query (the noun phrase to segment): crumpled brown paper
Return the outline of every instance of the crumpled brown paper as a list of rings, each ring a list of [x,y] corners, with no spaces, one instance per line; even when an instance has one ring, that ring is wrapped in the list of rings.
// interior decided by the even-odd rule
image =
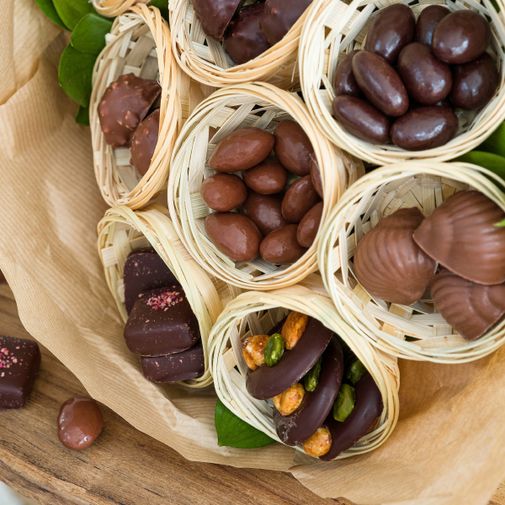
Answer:
[[[0,215],[0,266],[16,296],[22,321],[29,332],[60,359],[80,379],[91,395],[111,408],[137,428],[167,444],[191,460],[290,471],[304,484],[322,496],[347,498],[361,505],[486,505],[505,473],[505,348],[486,359],[470,365],[442,366],[402,362],[401,418],[395,433],[383,447],[373,453],[345,461],[292,468],[294,452],[278,445],[252,451],[218,448],[213,427],[214,396],[210,393],[192,393],[176,388],[163,388],[147,382],[139,372],[134,356],[127,351],[122,338],[122,325],[104,281],[96,250],[96,224],[105,211],[93,175],[89,130],[74,123],[75,108],[56,85],[56,60],[64,39],[37,9],[32,0],[2,1],[4,17],[0,34],[0,59],[3,71],[0,86],[0,200],[3,206]]]

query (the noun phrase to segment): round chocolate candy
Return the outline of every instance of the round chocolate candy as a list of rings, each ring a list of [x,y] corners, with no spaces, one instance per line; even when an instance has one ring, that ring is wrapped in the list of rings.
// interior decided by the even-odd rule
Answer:
[[[104,93],[98,107],[98,113],[102,131],[106,142],[113,147],[129,146],[133,134],[141,121],[145,118],[153,104],[161,94],[161,88],[156,81],[139,78],[131,74],[121,75],[117,80],[111,83]]]
[[[371,103],[386,115],[398,117],[406,113],[409,107],[409,101],[407,91],[399,75],[386,59],[379,55],[369,51],[360,51],[354,55],[352,62],[352,67],[355,78],[360,88]]]
[[[458,128],[458,119],[451,108],[442,106],[428,106],[414,109],[395,121],[391,129],[391,134],[392,142],[399,147],[408,150],[421,150],[434,148],[445,144],[455,136]]]
[[[230,56],[234,63],[239,64],[245,63],[255,58],[271,47],[260,28],[260,21],[264,13],[264,8],[265,4],[261,3],[245,6],[239,13],[236,19],[232,21],[228,30],[224,38],[224,47],[226,51]]]
[[[402,48],[407,44],[413,40],[415,29],[415,18],[410,8],[403,4],[397,3],[380,10],[372,16],[372,20],[368,29],[365,44],[365,49],[373,52],[383,57],[391,63],[395,62]]]
[[[219,212],[228,212],[243,204],[247,197],[247,189],[241,178],[233,174],[216,174],[204,180],[201,187],[201,194],[204,201],[210,208]]]
[[[322,184],[321,174],[316,160],[314,158],[311,162],[310,176],[312,184],[316,192],[320,196],[321,200],[324,196]]]
[[[436,27],[441,20],[450,13],[450,10],[444,6],[440,5],[430,5],[423,9],[417,20],[416,27],[416,41],[427,45],[431,47],[432,44],[433,34]]]
[[[282,39],[310,4],[312,0],[266,0],[265,5],[265,9],[263,17],[261,21],[261,28],[268,42],[273,45]]]
[[[282,416],[278,412],[274,412],[274,421],[277,433],[281,441],[289,445],[294,445],[302,443],[307,439],[321,426],[332,409],[334,403],[341,385],[344,369],[344,357],[342,347],[336,339],[332,339],[322,357],[321,370],[317,386],[314,392],[307,392],[301,406],[292,414],[288,416]]]
[[[418,42],[414,42],[404,47],[401,52],[398,59],[398,70],[400,75],[411,98],[419,104],[428,105],[433,105],[442,100],[450,93],[452,84],[452,76],[450,67],[436,58],[427,45]]]
[[[432,45],[435,56],[442,61],[451,64],[461,64],[469,62],[475,59],[485,52],[490,40],[490,28],[486,19],[477,13],[470,10],[458,10],[444,17],[439,23],[434,31]]]
[[[333,104],[333,115],[344,128],[357,137],[366,141],[378,144],[386,144],[389,140],[389,132],[390,126],[389,119],[377,109],[366,101],[355,97],[342,95],[335,97]]]
[[[205,229],[210,239],[216,246],[221,251],[234,261],[252,261],[258,256],[259,246],[262,237],[260,232],[252,220],[243,215],[234,213],[217,213],[206,216],[205,223]]]
[[[57,421],[58,429],[58,436],[63,445],[70,449],[77,450],[82,450],[90,447],[102,432],[104,423],[102,415],[98,405],[93,399],[85,397],[77,396],[66,401],[62,406],[59,413]]]
[[[255,167],[244,172],[243,177],[245,184],[251,189],[257,193],[267,195],[279,193],[285,188],[287,181],[287,173],[283,166],[275,159],[271,158],[266,160]]]
[[[341,55],[339,62],[335,71],[334,82],[335,95],[349,95],[359,97],[362,93],[354,77],[352,70],[352,58],[358,51],[355,50]]]
[[[307,212],[319,201],[319,197],[312,184],[310,174],[293,182],[286,192],[282,201],[282,215],[288,223],[299,223]]]
[[[158,140],[160,112],[158,108],[142,121],[132,136],[131,145],[131,163],[138,171],[142,175],[146,174],[150,166],[151,162]]]
[[[203,31],[208,35],[218,40],[222,39],[224,34],[234,15],[243,0],[192,0],[191,3],[198,19],[202,25]]]
[[[275,141],[275,137],[270,133],[262,129],[249,127],[236,130],[220,141],[209,160],[209,167],[219,172],[233,172],[250,169],[257,165],[266,159],[272,151]]]
[[[334,336],[333,332],[314,318],[310,318],[303,334],[293,349],[285,352],[280,361],[274,367],[263,366],[249,372],[246,381],[246,389],[252,397],[261,400],[271,399],[299,381],[315,364]]]
[[[251,191],[243,206],[243,209],[245,213],[257,226],[263,235],[267,235],[271,232],[286,225],[287,224],[282,216],[281,209],[281,199],[276,196],[262,195]]]
[[[289,224],[270,233],[262,240],[260,247],[260,256],[264,260],[277,265],[287,265],[295,262],[305,253],[306,249],[299,245],[297,241],[297,225],[293,224]]]
[[[286,120],[279,123],[276,128],[275,133],[275,152],[279,160],[286,169],[295,174],[301,176],[309,174],[311,161],[314,157],[314,153],[311,142],[306,134],[299,124],[293,121]]]
[[[492,98],[497,88],[499,81],[499,75],[495,63],[488,53],[486,53],[474,61],[454,67],[454,82],[450,98],[453,105],[460,108],[467,109],[478,109],[486,105]]]
[[[319,202],[307,212],[298,225],[297,234],[297,240],[300,245],[307,248],[311,246],[315,239],[320,225],[323,209],[323,202]]]

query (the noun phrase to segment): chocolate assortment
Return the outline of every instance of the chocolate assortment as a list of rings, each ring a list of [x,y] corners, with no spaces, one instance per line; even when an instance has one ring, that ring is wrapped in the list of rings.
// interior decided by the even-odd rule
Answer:
[[[505,228],[496,226],[505,216],[503,210],[491,200],[476,190],[459,191],[450,197],[429,216],[424,217],[417,208],[401,209],[382,220],[358,242],[354,257],[354,271],[357,279],[370,294],[391,303],[410,305],[422,299],[428,301],[431,297],[435,309],[444,317],[451,326],[465,338],[472,340],[482,336],[505,316]]]
[[[314,242],[323,212],[321,179],[309,138],[297,123],[286,120],[279,122],[273,133],[250,127],[235,130],[220,141],[209,158],[208,165],[217,173],[206,178],[201,185],[201,196],[209,208],[217,212],[209,214],[204,221],[207,235],[220,251],[236,262],[252,261],[259,257],[276,265],[286,265],[296,262]]]
[[[312,317],[296,312],[291,312],[269,335],[253,335],[243,340],[242,355],[249,369],[246,384],[247,392],[257,400],[271,400],[273,404],[273,419],[278,436],[284,444],[302,447],[307,454],[325,460],[333,459],[371,430],[381,414],[383,408],[381,395],[377,386],[363,366],[333,332]]]
[[[310,4],[312,0],[261,0],[248,3],[244,5],[242,0],[192,0],[194,11],[206,35],[223,42],[224,49],[236,65],[245,63],[255,58],[282,39]]]
[[[201,342],[198,322],[181,286],[159,256],[153,250],[132,252],[126,260],[124,272],[124,279],[126,307],[129,315],[124,331],[125,342],[130,351],[140,356],[142,370],[146,378],[154,382],[173,382],[195,379],[204,373],[204,357]]]
[[[161,88],[156,81],[138,77],[131,73],[122,75],[108,86],[98,106],[98,114],[102,131],[106,142],[114,148],[131,147],[131,163],[141,175],[145,175],[149,167],[157,143],[160,117],[159,110],[156,105],[161,93]]]
[[[334,76],[334,91],[333,114],[336,120],[354,136],[375,144],[393,144],[403,149],[415,151],[434,148],[446,144],[458,133],[458,109],[476,111],[485,106],[493,97],[499,84],[498,69],[493,57],[487,52],[491,37],[488,21],[479,14],[470,10],[449,11],[446,7],[433,5],[423,9],[416,22],[413,12],[406,4],[392,4],[374,14],[367,31],[363,49],[341,55]]]

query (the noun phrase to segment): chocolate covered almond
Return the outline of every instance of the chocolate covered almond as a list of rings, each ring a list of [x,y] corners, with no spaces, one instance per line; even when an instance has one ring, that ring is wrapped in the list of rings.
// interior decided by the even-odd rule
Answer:
[[[202,25],[203,30],[206,34],[219,40],[221,40],[235,13],[241,4],[243,0],[192,0],[192,4],[197,17]]]
[[[412,236],[415,230],[423,220],[423,215],[417,208],[399,209],[393,214],[382,219],[377,226],[366,234],[359,242],[354,257],[355,274],[358,280],[370,294],[389,302],[407,305],[414,303],[420,299],[426,290],[434,274],[435,268],[435,261],[426,254],[415,243]]]
[[[505,212],[491,200],[476,190],[459,192],[448,199],[420,224],[413,236],[414,240],[425,253],[454,273],[464,278],[480,284],[488,285],[505,283],[505,229],[495,225],[505,218]]]
[[[138,171],[142,175],[146,174],[150,166],[151,162],[158,140],[160,113],[159,109],[157,109],[153,112],[142,121],[132,136],[131,145],[131,163]]]

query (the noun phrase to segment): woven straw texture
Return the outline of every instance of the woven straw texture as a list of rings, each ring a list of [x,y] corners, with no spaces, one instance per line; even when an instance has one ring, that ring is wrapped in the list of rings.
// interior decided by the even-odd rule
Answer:
[[[399,372],[396,359],[377,350],[342,320],[333,308],[330,300],[319,286],[320,280],[316,275],[309,283],[267,293],[259,292],[244,293],[228,304],[213,328],[210,338],[211,371],[214,378],[215,389],[222,402],[239,417],[280,443],[273,421],[273,407],[271,402],[256,400],[249,395],[246,388],[247,367],[241,355],[242,340],[252,334],[268,334],[272,327],[292,310],[305,313],[317,319],[340,336],[363,363],[377,383],[382,395],[384,407],[381,417],[375,429],[359,440],[353,447],[339,455],[338,459],[366,453],[380,446],[392,432],[398,419],[399,407],[398,391],[399,385]],[[303,449],[298,448],[300,463],[312,460],[303,453]]]
[[[189,86],[177,88],[182,79],[170,48],[170,33],[166,21],[162,18],[158,9],[139,4],[133,7],[131,11],[117,18],[107,39],[107,45],[98,58],[93,72],[93,88],[90,105],[90,119],[94,159],[94,167],[98,185],[104,199],[110,206],[119,205],[127,205],[134,209],[146,206],[155,195],[165,186],[168,175],[170,154],[182,122],[182,102],[179,89],[188,90]],[[142,177],[130,163],[130,148],[114,149],[106,143],[100,127],[97,108],[103,94],[108,85],[121,75],[131,73],[143,78],[157,79],[162,87],[160,107],[160,123],[159,138],[148,172]]]
[[[209,369],[208,344],[208,337],[212,326],[221,312],[224,304],[239,292],[216,280],[212,280],[190,257],[179,240],[164,208],[154,206],[142,211],[135,212],[125,206],[108,210],[98,227],[99,236],[98,241],[99,255],[103,264],[106,281],[123,319],[126,323],[127,315],[124,303],[124,265],[129,254],[133,251],[148,247],[153,247],[170,269],[181,285],[198,320],[205,357],[205,373],[200,378],[182,383],[190,387],[201,388],[208,386],[212,381]]]
[[[296,22],[282,40],[257,57],[241,65],[235,65],[224,50],[222,44],[211,37],[206,36],[195,14],[190,0],[171,0],[169,4],[173,51],[178,62],[182,69],[193,78],[209,86],[218,87],[255,81],[266,81],[284,89],[294,89],[299,87],[297,53],[301,30],[309,9]]]
[[[123,14],[132,7],[136,4],[143,3],[147,4],[150,0],[92,0],[92,3],[97,12],[105,16],[111,17],[115,17]]]
[[[278,267],[260,260],[236,264],[216,248],[206,235],[204,228],[204,219],[210,211],[200,196],[201,182],[213,172],[205,165],[219,141],[239,127],[253,126],[272,131],[280,120],[291,118],[301,125],[312,143],[321,173],[324,190],[324,201],[323,222],[349,182],[355,180],[363,171],[362,164],[336,149],[321,134],[302,101],[295,95],[268,84],[253,83],[226,88],[217,91],[198,106],[185,124],[174,149],[168,188],[168,204],[171,217],[178,234],[190,253],[201,266],[224,281],[242,288],[266,290],[295,284],[317,269],[316,241],[297,262],[287,267]]]
[[[469,151],[482,142],[505,119],[505,66],[503,65],[505,44],[505,21],[503,0],[496,2],[501,8],[501,14],[497,13],[490,0],[465,0],[456,2],[448,1],[415,1],[403,2],[412,7],[417,16],[425,6],[435,3],[442,3],[452,10],[469,8],[485,16],[490,22],[492,30],[492,49],[501,73],[500,85],[493,99],[480,112],[458,112],[460,123],[460,129],[456,137],[443,146],[431,149],[418,151],[407,151],[392,145],[376,145],[357,138],[348,132],[336,122],[332,115],[332,103],[335,95],[333,89],[334,74],[340,54],[363,46],[368,25],[372,14],[377,10],[398,2],[394,0],[353,0],[349,5],[339,0],[316,0],[316,4],[310,11],[302,33],[299,54],[301,86],[310,111],[319,122],[323,131],[332,142],[363,160],[382,165],[410,159],[435,159],[439,161],[449,160]]]
[[[356,246],[361,237],[377,224],[382,216],[389,215],[401,208],[418,207],[426,217],[457,191],[471,188],[479,191],[505,209],[504,183],[500,178],[486,170],[474,165],[463,163],[451,163],[408,161],[380,168],[362,178],[349,188],[332,212],[319,242],[319,264],[324,283],[338,311],[350,325],[364,335],[377,347],[399,357],[443,363],[460,363],[475,360],[491,353],[505,342],[505,321],[501,322],[485,335],[474,341],[465,340],[451,328],[441,315],[434,310],[431,300],[423,300],[412,306],[390,304],[374,298],[356,281],[352,260]]]

